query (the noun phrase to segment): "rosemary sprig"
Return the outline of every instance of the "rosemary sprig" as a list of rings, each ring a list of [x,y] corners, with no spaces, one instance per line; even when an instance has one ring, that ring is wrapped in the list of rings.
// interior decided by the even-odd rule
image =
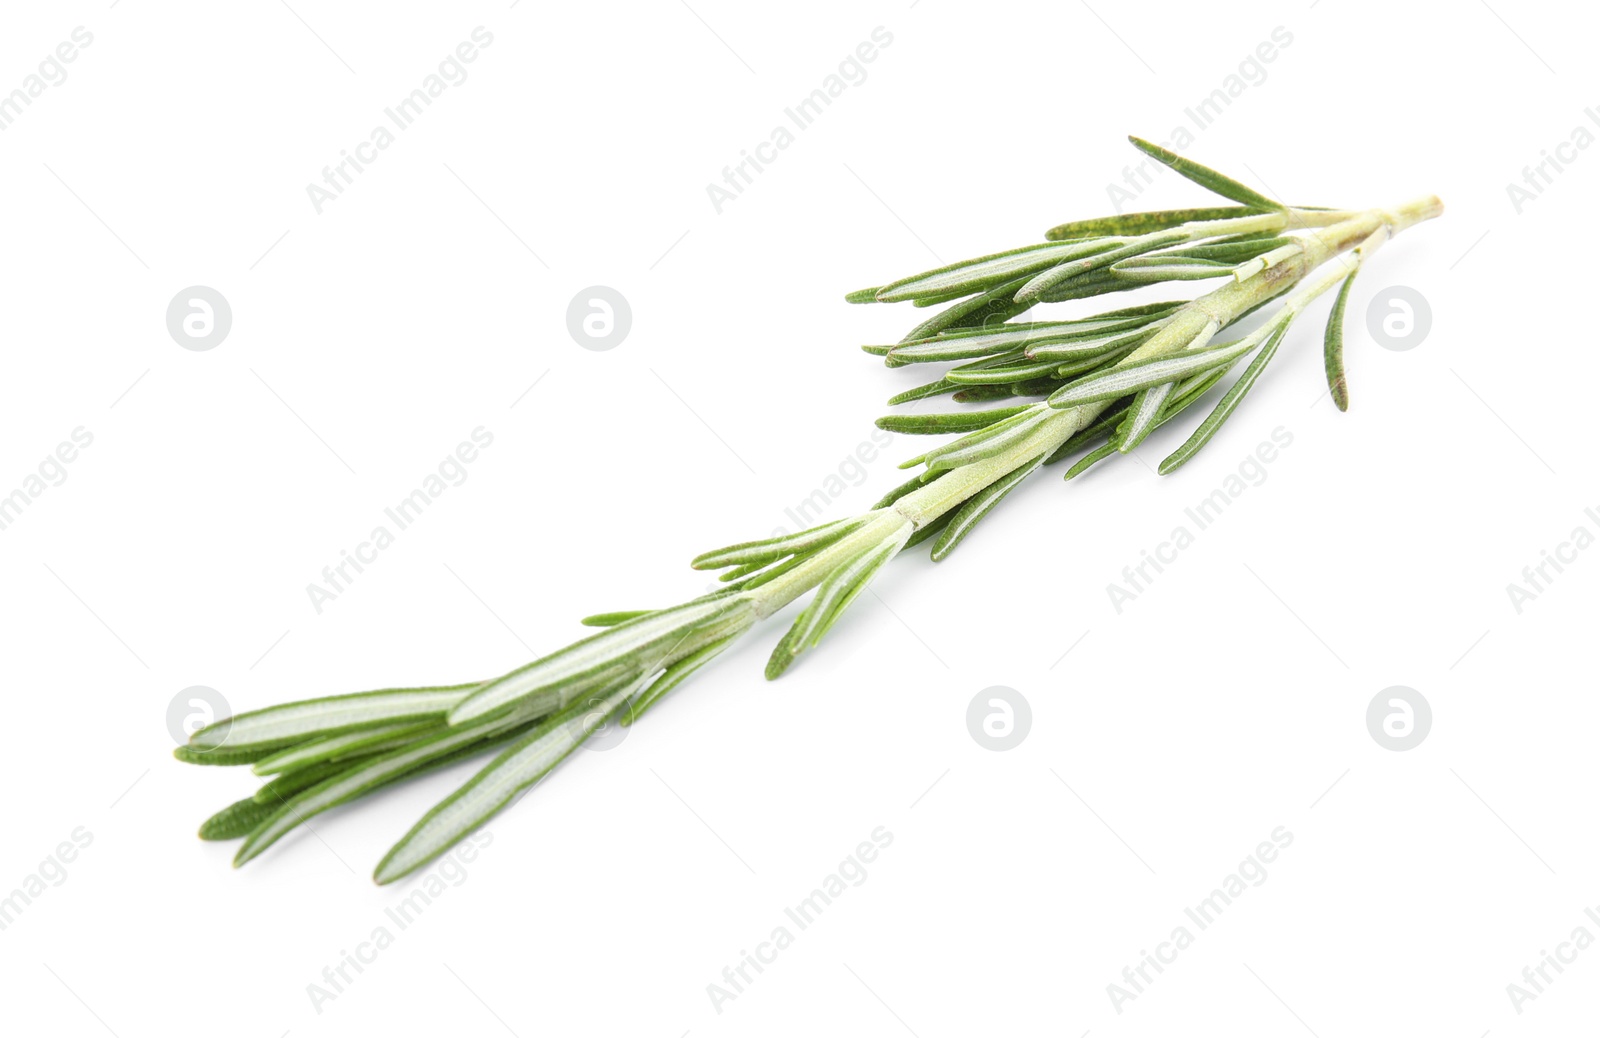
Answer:
[[[501,810],[611,720],[630,725],[705,664],[786,604],[815,591],[769,658],[765,674],[774,679],[817,645],[884,566],[904,549],[933,538],[932,557],[942,560],[1019,484],[1038,469],[1078,455],[1066,478],[1138,445],[1155,429],[1180,417],[1249,357],[1244,369],[1183,444],[1160,464],[1163,475],[1185,464],[1213,437],[1259,379],[1298,316],[1319,296],[1341,285],[1325,334],[1324,357],[1330,392],[1342,411],[1348,404],[1342,344],[1343,316],[1355,272],[1388,238],[1443,211],[1433,196],[1388,209],[1353,210],[1287,206],[1206,167],[1134,137],[1134,146],[1235,204],[1104,217],[1057,225],[1044,242],[940,267],[846,295],[850,303],[903,302],[940,309],[894,345],[864,347],[891,367],[953,363],[939,379],[896,395],[891,404],[944,395],[964,401],[1026,399],[990,409],[881,417],[881,427],[907,433],[961,434],[905,464],[921,470],[862,515],[789,535],[732,545],[695,558],[694,569],[721,571],[722,589],[670,608],[597,614],[582,621],[600,631],[499,678],[459,685],[396,689],[304,700],[239,715],[202,729],[175,755],[196,764],[248,764],[270,780],[255,796],[226,807],[200,828],[203,839],[244,839],[235,864],[250,860],[314,815],[459,759],[500,751],[478,774],[427,813],[382,859],[374,878],[388,884],[420,868]],[[1165,283],[1210,280],[1223,284],[1191,300],[1126,307],[1068,320],[1011,322],[1038,304],[1106,295]],[[1255,329],[1223,336],[1260,308],[1276,306]]]

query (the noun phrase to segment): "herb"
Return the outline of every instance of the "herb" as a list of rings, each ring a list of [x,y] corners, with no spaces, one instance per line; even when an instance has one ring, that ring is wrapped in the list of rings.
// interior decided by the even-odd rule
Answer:
[[[1026,401],[978,410],[883,417],[879,426],[904,433],[963,434],[904,464],[921,470],[862,515],[789,535],[732,545],[693,559],[694,569],[720,571],[724,588],[671,608],[598,614],[582,621],[600,631],[499,678],[459,685],[395,689],[299,701],[231,717],[199,731],[175,755],[194,764],[247,764],[270,780],[255,796],[226,807],[200,827],[203,839],[245,839],[234,863],[248,861],[316,814],[456,760],[495,753],[481,771],[425,815],[382,859],[374,878],[388,884],[420,868],[513,801],[606,723],[630,724],[742,635],[798,597],[815,592],[771,654],[765,675],[775,679],[818,644],[885,565],[903,550],[931,538],[933,559],[946,557],[1027,475],[1076,455],[1068,480],[1102,460],[1135,449],[1154,429],[1177,418],[1250,358],[1186,441],[1160,464],[1163,475],[1185,464],[1212,438],[1258,380],[1294,322],[1318,296],[1342,285],[1325,333],[1324,354],[1330,393],[1342,411],[1348,404],[1342,342],[1343,316],[1355,272],[1388,238],[1443,211],[1433,196],[1388,209],[1352,210],[1286,206],[1207,167],[1135,138],[1136,147],[1237,205],[1120,215],[1062,224],[1047,232],[1047,241],[938,268],[847,295],[851,303],[899,302],[945,307],[896,344],[864,347],[891,368],[933,363],[950,365],[937,380],[894,396],[891,404],[950,394],[955,401]],[[1160,282],[1222,281],[1197,299],[1120,308],[1070,320],[1012,322],[1035,305],[1134,290]],[[1224,338],[1243,318],[1274,305],[1258,326]]]

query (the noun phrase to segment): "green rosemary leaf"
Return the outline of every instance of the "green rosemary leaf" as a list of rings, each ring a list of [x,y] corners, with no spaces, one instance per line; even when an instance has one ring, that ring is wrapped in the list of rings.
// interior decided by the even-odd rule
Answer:
[[[517,794],[535,784],[582,744],[591,734],[627,703],[644,679],[638,679],[604,695],[595,704],[583,703],[546,721],[515,742],[447,798],[435,805],[388,851],[375,870],[374,880],[381,885],[391,883],[422,867],[476,829],[513,800]]]
[[[1012,398],[1028,394],[1017,392],[1017,383],[1010,384],[976,385],[963,387],[953,395],[952,400],[961,403],[973,403]]]
[[[256,802],[275,808],[291,799],[297,794],[356,766],[365,761],[358,760],[324,761],[281,774],[261,786],[252,797]]]
[[[1148,325],[1094,339],[1082,339],[1039,345],[1028,350],[1025,355],[1034,360],[1047,361],[1074,361],[1104,355],[1125,346],[1138,344],[1158,330],[1162,323],[1158,321]]]
[[[1257,211],[1284,211],[1286,207],[1223,174],[1201,164],[1185,158],[1160,146],[1130,135],[1129,140],[1135,147],[1166,165],[1184,177],[1222,196]]]
[[[911,300],[921,297],[947,295],[958,292],[965,294],[986,290],[996,285],[1045,268],[1065,260],[1108,250],[1117,246],[1115,241],[1090,240],[1065,243],[1049,243],[1028,246],[952,264],[895,281],[878,289],[877,298],[881,303]]]
[[[1270,252],[1284,246],[1298,243],[1296,238],[1268,232],[1236,236],[1170,250],[1155,255],[1180,255],[1188,258],[1209,259],[1235,264]]]
[[[1065,473],[1063,479],[1068,480],[1073,479],[1100,461],[1117,453],[1115,444],[1107,443],[1088,454],[1072,465]]]
[[[1247,338],[1235,342],[1184,351],[1178,355],[1113,369],[1103,374],[1092,374],[1067,385],[1052,395],[1049,402],[1052,407],[1062,408],[1099,399],[1110,399],[1180,379],[1224,365],[1254,348],[1257,343]]]
[[[1207,444],[1253,386],[1275,353],[1289,326],[1289,321],[1283,321],[1269,333],[1259,352],[1206,418],[1184,443],[1160,463],[1157,471],[1165,476],[1183,465]]]
[[[233,803],[214,814],[201,824],[198,834],[201,840],[214,841],[232,840],[243,837],[274,811],[274,806],[261,803],[252,798],[246,798]]]
[[[1020,303],[1014,298],[1017,291],[1029,281],[1024,277],[1002,283],[985,292],[949,307],[920,324],[904,337],[902,341],[909,342],[927,338],[947,329],[990,326],[1006,321],[1030,308],[1031,303]]]
[[[1052,393],[1060,388],[1061,384],[1089,372],[1104,370],[1110,370],[1113,366],[1140,346],[1146,339],[1146,335],[1135,338],[1129,338],[1108,352],[1093,354],[1075,359],[1059,365],[1055,372],[1056,386],[1044,391]]]
[[[963,386],[1004,384],[1010,385],[1016,382],[1048,375],[1055,371],[1057,364],[1050,361],[1028,361],[1020,350],[1007,354],[954,368],[946,373],[947,380]]]
[[[1188,233],[1180,229],[1143,236],[1117,248],[1084,258],[1066,261],[1027,280],[1017,291],[1014,298],[1018,302],[1031,304],[1040,300],[1043,294],[1069,280],[1100,269],[1106,268],[1123,259],[1139,255],[1172,244],[1189,240]]]
[[[1325,371],[1332,398],[1340,411],[1347,411],[1349,402],[1344,357],[1343,327],[1345,310],[1357,270],[1353,270],[1345,279],[1336,297],[1325,329],[1324,346]]]
[[[1158,256],[1140,256],[1121,261],[1110,268],[1114,275],[1137,283],[1150,283],[1170,281],[1203,280],[1232,275],[1234,268],[1233,264],[1206,259]]]
[[[623,726],[630,726],[638,721],[643,714],[694,673],[738,639],[738,634],[706,646],[672,664],[654,681],[634,698],[627,708],[621,712],[619,723]]]
[[[977,524],[1016,486],[1040,467],[1046,457],[1042,454],[1031,462],[1025,463],[970,498],[958,509],[931,549],[931,559],[936,562],[948,556]]]
[[[867,521],[864,516],[827,523],[801,532],[734,545],[702,554],[690,562],[691,567],[697,570],[717,569],[751,563],[765,564],[790,555],[808,552],[831,544],[863,525]]]
[[[853,304],[865,304],[878,302],[877,295],[879,289],[875,287],[850,292],[845,295],[845,302]]]
[[[740,597],[721,597],[677,606],[619,624],[576,642],[479,687],[450,711],[447,721],[456,726],[518,706],[551,712],[590,692],[636,678],[642,671],[671,661],[660,658],[681,648],[686,653],[700,647],[689,640],[713,624],[741,615],[747,624],[755,622],[754,606]],[[703,566],[711,564],[707,559],[723,553],[712,553],[695,561]],[[748,560],[735,558],[736,564]]]
[[[1051,241],[1067,240],[1093,236],[1137,236],[1194,222],[1234,218],[1250,215],[1257,210],[1244,206],[1181,209],[1123,214],[1061,224],[1046,231],[1045,238]]]
[[[438,720],[417,722],[401,722],[377,726],[311,740],[297,744],[256,762],[252,769],[258,776],[277,774],[325,761],[345,759],[401,745],[412,737],[440,725]]]
[[[924,476],[992,456],[1005,451],[1030,435],[1041,421],[1049,417],[1051,409],[1035,404],[1013,416],[927,452],[922,459],[928,470]]]
[[[223,746],[236,750],[270,746],[278,750],[290,742],[405,721],[438,720],[479,685],[462,685],[382,690],[297,701],[233,716],[201,729],[190,738],[190,748],[207,751]]]
[[[876,511],[887,508],[906,495],[920,488],[922,484],[921,475],[918,475],[890,490],[873,505],[871,510]]]
[[[942,378],[935,381],[895,395],[888,399],[886,403],[890,406],[894,406],[930,397],[948,394],[960,390],[959,386]]]
[[[598,627],[611,627],[631,619],[646,615],[656,610],[635,610],[633,611],[619,611],[595,614],[583,618],[579,621],[583,626]]]
[[[877,571],[900,551],[914,531],[908,525],[892,536],[858,553],[835,569],[822,581],[813,597],[775,648],[766,666],[765,675],[769,680],[777,678],[804,652],[815,647],[859,594],[866,588]]]
[[[521,716],[488,723],[459,726],[416,741],[404,748],[359,762],[282,803],[247,836],[234,861],[235,867],[241,866],[260,854],[286,834],[316,815],[406,777],[467,747],[485,743],[491,737],[504,735],[528,725],[529,719]]]
[[[1028,404],[987,410],[950,413],[906,415],[887,415],[877,419],[876,424],[878,428],[893,432],[907,434],[935,434],[967,432],[983,428],[1026,410]]]
[[[234,766],[251,764],[278,752],[288,741],[280,741],[241,748],[235,748],[231,746],[220,746],[213,748],[204,748],[191,745],[182,745],[175,748],[173,754],[176,759],[185,763],[215,766]]]
[[[1157,425],[1164,407],[1176,388],[1175,383],[1168,382],[1163,384],[1150,386],[1139,391],[1112,441],[1120,452],[1126,454],[1135,449]]]

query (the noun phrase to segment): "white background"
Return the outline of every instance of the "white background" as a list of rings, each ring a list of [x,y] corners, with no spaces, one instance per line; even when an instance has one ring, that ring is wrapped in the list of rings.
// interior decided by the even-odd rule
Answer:
[[[1595,25],[1571,5],[1406,3],[750,5],[713,0],[617,5],[146,4],[8,6],[0,39],[0,92],[14,89],[79,25],[94,41],[1,135],[0,492],[11,492],[79,425],[94,441],[0,538],[6,700],[0,893],[23,883],[79,826],[93,841],[0,935],[0,1008],[9,1033],[331,1035],[466,1028],[485,1034],[1292,1034],[1570,1035],[1595,1016],[1600,950],[1589,949],[1519,1014],[1506,989],[1600,905],[1592,792],[1597,721],[1591,647],[1600,552],[1587,552],[1518,615],[1505,589],[1600,506],[1591,460],[1593,189],[1600,161],[1591,148],[1518,214],[1505,189],[1588,118]],[[584,613],[669,604],[705,587],[684,565],[698,551],[769,532],[868,438],[885,399],[924,373],[885,370],[855,347],[898,338],[925,310],[845,306],[842,293],[970,255],[1028,243],[1054,222],[1108,212],[1136,133],[1162,141],[1280,25],[1293,39],[1188,152],[1294,202],[1361,206],[1438,192],[1448,212],[1388,246],[1356,283],[1350,314],[1351,411],[1339,415],[1322,390],[1320,305],[1207,452],[1168,479],[1147,470],[1186,435],[1177,427],[1072,485],[1051,470],[1020,489],[947,562],[897,561],[819,651],[774,685],[759,676],[779,626],[760,630],[606,753],[582,752],[507,815],[459,879],[319,1013],[307,993],[417,885],[374,888],[370,868],[415,817],[469,772],[457,768],[323,817],[240,872],[195,826],[253,786],[245,772],[175,763],[165,714],[180,689],[210,685],[237,711],[299,696],[488,677],[574,638]],[[495,437],[468,473],[319,616],[305,591],[478,425]],[[494,43],[338,200],[316,213],[305,191],[481,24]],[[1119,615],[1105,590],[1281,425],[1294,441],[1216,524]],[[1106,989],[1281,825],[1294,843],[1144,994],[1115,1011]],[[894,840],[853,886],[719,1014],[708,987],[880,825]],[[893,43],[737,200],[716,213],[705,191],[881,25]],[[231,334],[209,353],[180,349],[164,326],[168,301],[191,284],[217,288],[233,307]],[[568,301],[589,285],[614,286],[632,303],[632,333],[608,353],[580,349],[565,327]],[[1391,752],[1367,734],[1367,703],[1392,684],[1414,687],[1433,704],[1434,729],[1416,750]],[[973,695],[998,683],[1028,697],[1032,732],[1010,752],[981,749],[964,722]],[[1380,349],[1365,327],[1370,302],[1400,284],[1431,303],[1432,332],[1408,353]],[[893,464],[923,448],[902,436],[823,515],[848,516],[901,479]],[[1201,190],[1166,174],[1134,208],[1208,204]]]

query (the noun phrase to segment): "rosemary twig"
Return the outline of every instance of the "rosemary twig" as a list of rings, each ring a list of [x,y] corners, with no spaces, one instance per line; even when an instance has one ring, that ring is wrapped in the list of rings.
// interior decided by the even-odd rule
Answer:
[[[1235,205],[1131,214],[1060,224],[1045,242],[944,266],[847,295],[851,303],[894,302],[941,308],[895,345],[865,347],[891,367],[953,363],[939,379],[895,396],[891,404],[949,394],[957,401],[1023,399],[987,409],[881,418],[880,426],[902,432],[962,434],[906,463],[921,470],[864,514],[795,534],[738,544],[698,556],[694,568],[721,571],[722,589],[667,609],[605,613],[584,619],[600,631],[510,673],[489,681],[311,699],[243,714],[202,729],[176,755],[194,763],[249,764],[272,779],[259,795],[224,808],[201,827],[205,839],[245,838],[235,863],[247,862],[315,814],[464,757],[500,751],[478,774],[427,813],[384,857],[374,878],[388,884],[432,860],[513,800],[612,719],[629,725],[724,649],[790,602],[815,592],[771,654],[765,673],[775,679],[818,644],[885,565],[904,549],[933,538],[932,558],[943,559],[1020,483],[1038,469],[1078,454],[1066,478],[1138,445],[1157,428],[1180,417],[1242,363],[1250,361],[1184,443],[1160,464],[1163,475],[1183,465],[1208,443],[1258,380],[1295,321],[1317,297],[1341,286],[1325,335],[1324,358],[1331,394],[1341,410],[1348,405],[1341,334],[1354,273],[1389,237],[1442,212],[1438,198],[1427,197],[1389,209],[1353,210],[1287,206],[1207,167],[1135,138],[1134,145]],[[1072,320],[1011,322],[1037,304],[1107,295],[1158,284],[1212,280],[1222,284],[1191,300],[1126,307]],[[1223,338],[1246,317],[1268,306],[1276,307],[1256,329]]]

